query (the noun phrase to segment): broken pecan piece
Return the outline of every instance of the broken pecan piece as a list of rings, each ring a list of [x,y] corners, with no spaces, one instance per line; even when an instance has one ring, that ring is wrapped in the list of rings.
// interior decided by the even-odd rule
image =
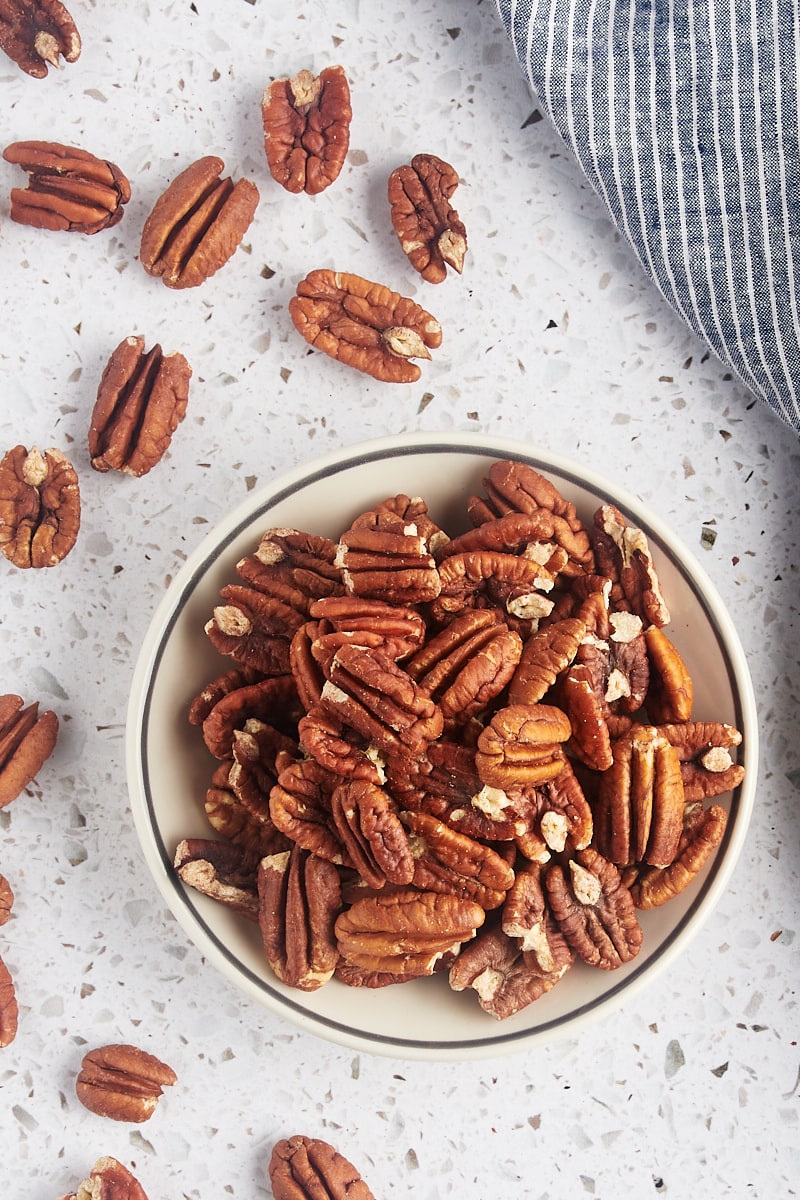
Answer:
[[[181,840],[176,848],[173,863],[179,877],[187,885],[254,921],[258,920],[257,862],[247,849],[228,842],[193,838]]]
[[[131,194],[129,181],[117,165],[81,149],[46,141],[20,141],[7,146],[3,152],[4,159],[21,167],[28,175],[27,188],[12,188],[10,195],[10,217],[17,223],[48,230],[74,232],[90,235],[114,226],[120,221]]]
[[[169,447],[173,435],[186,413],[192,369],[179,351],[165,356],[159,343],[146,352],[143,336],[133,335],[124,339],[115,349],[103,370],[90,422],[88,446],[92,467],[101,473],[113,469],[138,477],[147,473],[159,462]]]
[[[140,248],[140,260],[147,273],[162,280],[169,288],[182,289],[199,286],[228,262],[238,247],[254,216],[259,200],[257,185],[246,179],[220,178],[224,168],[224,161],[214,156],[205,156],[193,163],[176,176],[156,202],[143,227]]]
[[[89,1177],[80,1184],[77,1191],[61,1198],[61,1200],[148,1200],[140,1183],[124,1165],[111,1156],[103,1156],[97,1160],[91,1170]]]
[[[18,1028],[18,1004],[13,979],[2,957],[0,957],[0,1049],[12,1043],[16,1036]]]
[[[459,181],[458,174],[451,165],[433,154],[421,153],[413,157],[410,164],[405,164],[393,170],[389,177],[387,189],[393,227],[412,266],[430,283],[440,283],[446,278],[448,265],[460,275],[467,249],[466,229],[450,201]]]
[[[59,450],[51,448],[42,453],[35,447],[28,450],[21,444],[7,452],[0,463],[0,549],[13,564],[23,569],[50,567],[62,561],[74,546],[79,532],[81,508],[78,477],[72,464]]]
[[[39,714],[39,703],[34,702],[24,707],[22,698],[13,694],[0,695],[0,808],[4,807],[17,797],[36,775],[52,752],[58,737],[59,723],[56,714],[49,710]]]
[[[325,1141],[300,1135],[294,1135],[276,1143],[272,1151],[269,1166],[269,1175],[274,1200],[336,1200],[374,1200],[374,1196],[354,1165]]]
[[[172,1068],[147,1052],[129,1044],[111,1044],[88,1052],[84,1055],[76,1083],[76,1094],[83,1105],[97,1115],[120,1121],[142,1123],[152,1116],[164,1088],[176,1083],[177,1077]]]
[[[81,39],[74,21],[67,9],[59,0],[3,0],[0,10],[0,48],[28,75],[35,78],[45,78],[48,73],[48,65],[59,69],[61,58],[70,63],[77,61],[81,51]]]
[[[308,992],[317,990],[332,977],[338,956],[333,925],[342,907],[340,879],[335,865],[294,844],[291,850],[263,858],[258,866],[258,917],[266,958],[277,977],[289,986]]]
[[[295,77],[272,80],[262,95],[261,108],[265,152],[269,169],[274,180],[291,193],[319,194],[338,178],[348,151],[352,112],[348,80],[341,65],[324,68],[316,78],[308,69],[301,70]]]
[[[385,382],[412,383],[420,379],[421,371],[414,358],[431,358],[430,350],[441,346],[442,328],[434,317],[414,302],[383,285],[371,282],[357,275],[320,268],[309,273],[297,286],[297,294],[289,301],[289,312],[294,326],[307,342],[329,356]]]

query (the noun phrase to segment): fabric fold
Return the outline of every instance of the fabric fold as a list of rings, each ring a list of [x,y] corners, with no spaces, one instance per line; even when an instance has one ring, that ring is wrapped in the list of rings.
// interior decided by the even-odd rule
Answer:
[[[800,59],[800,7],[768,0],[523,0],[496,0],[497,7],[536,102],[558,130],[644,269],[670,305],[747,387],[800,435],[800,143],[798,139],[798,63]]]

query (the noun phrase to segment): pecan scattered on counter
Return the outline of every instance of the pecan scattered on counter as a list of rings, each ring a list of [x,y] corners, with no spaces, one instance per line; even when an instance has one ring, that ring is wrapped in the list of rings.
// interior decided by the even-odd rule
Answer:
[[[12,1043],[16,1036],[18,1027],[18,1006],[13,979],[3,959],[0,956],[0,1049]]]
[[[39,713],[39,703],[35,702],[25,706],[22,698],[14,694],[0,695],[0,808],[4,807],[17,797],[36,775],[54,749],[58,735],[59,723],[56,714],[50,710]]]
[[[430,283],[440,283],[446,278],[448,265],[460,275],[467,249],[467,238],[465,226],[449,201],[459,183],[458,174],[451,165],[435,155],[422,153],[414,156],[410,164],[405,164],[393,170],[388,179],[388,198],[391,209],[391,220],[404,252],[415,269]]]
[[[10,919],[14,898],[13,890],[8,880],[2,875],[0,875],[0,925],[4,924]]]
[[[24,569],[51,567],[63,560],[75,544],[80,528],[80,493],[78,477],[72,464],[59,449],[51,448],[42,453],[35,447],[29,449],[19,444],[7,453],[0,462],[0,550],[16,566]]]
[[[60,1200],[148,1200],[140,1183],[124,1165],[111,1156],[103,1156],[97,1160],[91,1170],[89,1177],[80,1184],[77,1191],[60,1198]]]
[[[26,73],[35,78],[47,77],[49,65],[57,69],[61,66],[61,58],[70,63],[77,61],[81,51],[81,39],[72,17],[60,0],[3,0],[0,10],[0,48]]]
[[[272,1151],[268,1169],[274,1200],[343,1200],[374,1200],[374,1196],[355,1167],[331,1145],[320,1139],[297,1134],[276,1143]]]
[[[76,1094],[83,1105],[97,1115],[120,1121],[142,1123],[152,1116],[164,1087],[176,1084],[177,1077],[174,1071],[156,1057],[134,1046],[126,1044],[112,1044],[87,1052],[84,1056],[76,1082]]]
[[[186,413],[191,367],[180,352],[164,355],[158,343],[146,352],[143,336],[129,336],[117,346],[103,370],[90,422],[88,445],[92,468],[101,472],[113,469],[139,477],[150,471],[161,459],[169,447],[173,434]]]
[[[381,284],[372,282],[353,274],[320,269],[311,272],[297,285],[297,294],[289,301],[289,312],[296,329],[311,345],[329,356],[385,382],[410,383],[419,380],[421,371],[414,358],[431,359],[430,350],[438,348],[442,340],[441,326],[432,315],[411,300]]]
[[[324,68],[317,77],[305,68],[292,78],[275,79],[264,91],[261,104],[265,151],[270,172],[275,181],[292,193],[319,194],[335,181],[340,173],[348,151],[352,113],[348,80],[341,65]]]
[[[162,280],[169,288],[182,289],[199,286],[226,264],[236,251],[254,216],[259,200],[259,193],[255,184],[246,179],[220,178],[224,168],[223,160],[214,156],[204,156],[190,165],[174,178],[157,201],[143,227],[140,248],[140,260],[147,273]]]
[[[93,234],[117,224],[122,218],[125,204],[130,200],[131,192],[129,181],[117,165],[78,148],[42,141],[23,141],[8,145],[2,153],[6,161],[21,166],[29,176],[26,189],[13,188],[10,195],[10,218],[20,224],[52,230]]]

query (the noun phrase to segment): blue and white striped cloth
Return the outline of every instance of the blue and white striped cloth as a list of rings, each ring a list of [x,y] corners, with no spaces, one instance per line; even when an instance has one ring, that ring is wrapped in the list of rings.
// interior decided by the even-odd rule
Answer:
[[[721,360],[730,365],[748,389],[767,403],[800,434],[800,144],[798,140],[798,78],[800,74],[800,5],[797,0],[495,0],[536,101],[573,151],[614,221],[667,301]]]

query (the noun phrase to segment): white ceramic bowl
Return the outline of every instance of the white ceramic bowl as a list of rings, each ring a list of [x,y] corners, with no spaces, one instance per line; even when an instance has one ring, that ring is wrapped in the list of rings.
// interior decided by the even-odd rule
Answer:
[[[352,446],[296,468],[246,500],[203,540],[173,581],[152,619],[135,668],[127,729],[127,767],[134,820],[147,863],[168,906],[205,957],[248,996],[299,1027],[340,1045],[375,1053],[415,1059],[464,1059],[509,1052],[576,1032],[589,1020],[621,1007],[637,991],[667,969],[710,916],[727,883],[742,848],[753,804],[757,765],[757,729],[753,691],[742,648],[730,618],[706,573],[659,519],[631,495],[585,466],[518,442],[480,435],[407,435]],[[467,527],[465,501],[476,490],[493,459],[522,458],[551,479],[587,521],[600,503],[609,499],[646,533],[672,618],[667,631],[686,659],[696,688],[694,718],[727,721],[743,731],[744,784],[734,793],[718,798],[730,812],[725,838],[701,876],[673,902],[641,915],[644,946],[634,961],[613,973],[576,964],[551,992],[514,1017],[500,1022],[482,1011],[472,990],[454,993],[443,976],[380,989],[348,988],[334,979],[313,994],[283,987],[265,962],[256,926],[179,882],[171,866],[176,845],[182,837],[213,837],[202,806],[214,763],[186,716],[189,700],[210,680],[234,664],[214,652],[202,631],[222,586],[233,579],[237,559],[254,550],[263,529],[285,525],[336,537],[356,515],[397,492],[423,496],[434,519],[451,533]]]

